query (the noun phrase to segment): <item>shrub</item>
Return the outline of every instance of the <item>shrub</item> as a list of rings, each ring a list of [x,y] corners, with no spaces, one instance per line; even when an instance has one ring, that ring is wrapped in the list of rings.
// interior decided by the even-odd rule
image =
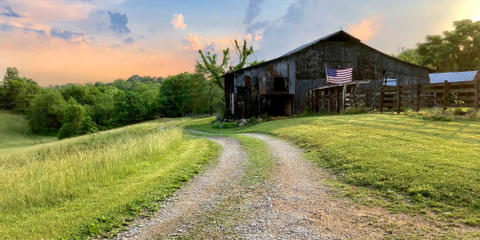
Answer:
[[[70,137],[77,136],[89,133],[96,132],[97,128],[95,124],[87,114],[83,107],[79,104],[72,98],[70,98],[68,107],[65,110],[63,114],[64,115],[63,124],[58,133],[58,138],[62,139]]]
[[[63,112],[65,109],[67,104],[60,93],[54,90],[48,89],[38,96],[33,99],[30,106],[27,110],[27,118],[29,121],[29,125],[32,130],[32,132],[40,134],[56,133],[62,124]]]
[[[365,103],[361,103],[359,106],[353,107],[349,107],[342,113],[345,114],[359,114],[368,113],[369,111],[370,110],[366,107]]]

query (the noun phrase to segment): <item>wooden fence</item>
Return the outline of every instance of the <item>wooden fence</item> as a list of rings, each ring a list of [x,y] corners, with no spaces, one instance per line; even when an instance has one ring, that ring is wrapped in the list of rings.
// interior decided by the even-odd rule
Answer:
[[[393,110],[399,113],[403,107],[411,108],[417,111],[423,107],[441,107],[445,110],[449,107],[470,107],[478,109],[479,105],[480,95],[479,81],[455,82],[451,82],[445,81],[444,83],[428,84],[420,85],[409,88],[400,86],[396,87],[384,86],[380,91],[379,111],[383,111],[386,109]]]
[[[341,88],[336,88],[314,89],[310,90],[310,107],[313,112],[338,112],[347,107],[356,106],[362,102],[372,109],[377,109],[381,112],[386,110],[399,112],[404,108],[410,108],[417,111],[421,108],[436,107],[441,107],[445,110],[449,107],[470,107],[478,109],[480,100],[480,79],[475,81],[457,82],[450,82],[446,81],[442,83],[417,85],[408,87],[404,86],[384,86],[377,91],[362,93],[355,88],[359,87],[351,84],[346,92],[344,104],[340,104],[342,97],[342,93]]]

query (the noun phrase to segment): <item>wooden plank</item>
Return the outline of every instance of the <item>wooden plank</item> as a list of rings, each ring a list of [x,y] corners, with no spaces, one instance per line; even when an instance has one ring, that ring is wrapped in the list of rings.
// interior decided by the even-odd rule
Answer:
[[[384,103],[384,107],[391,108],[393,108],[394,104],[392,103]]]
[[[384,88],[386,87],[382,87],[381,89],[380,96],[380,112],[383,112],[384,102],[384,96],[385,98],[384,93]]]
[[[401,106],[401,95],[402,87],[400,86],[398,86],[397,91],[397,114],[400,114],[402,104]]]
[[[480,76],[477,72],[477,74],[474,80],[475,84],[474,85],[474,105],[473,107],[478,111],[479,106],[480,88]]]
[[[446,111],[448,107],[449,88],[449,85],[448,80],[445,80],[444,85],[443,102],[443,110]]]

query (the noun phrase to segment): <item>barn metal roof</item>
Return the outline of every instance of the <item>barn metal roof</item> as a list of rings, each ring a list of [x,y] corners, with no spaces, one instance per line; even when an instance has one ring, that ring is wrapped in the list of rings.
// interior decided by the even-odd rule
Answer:
[[[336,32],[331,34],[315,40],[311,42],[304,44],[297,48],[284,54],[279,57],[265,61],[259,64],[253,66],[245,67],[245,68],[230,72],[228,72],[224,75],[232,74],[238,72],[243,71],[265,65],[278,60],[285,58],[301,51],[309,47],[322,41],[337,41],[339,40],[344,41],[346,40],[360,43],[365,46],[384,55],[397,61],[402,62],[406,64],[430,70],[430,69],[407,62],[391,56],[379,51],[363,43],[358,39],[354,37],[346,32],[342,30]]]
[[[430,83],[442,83],[446,80],[449,82],[473,81],[475,77],[478,73],[480,71],[467,71],[465,72],[453,72],[437,73],[429,74],[430,79]]]
[[[281,56],[282,57],[288,56],[301,51],[317,43],[322,41],[326,41],[331,40],[335,38],[340,38],[352,40],[356,42],[360,42],[360,40],[350,35],[342,30],[340,31],[339,31],[323,37],[310,42],[302,45],[298,47],[293,50],[288,52]]]

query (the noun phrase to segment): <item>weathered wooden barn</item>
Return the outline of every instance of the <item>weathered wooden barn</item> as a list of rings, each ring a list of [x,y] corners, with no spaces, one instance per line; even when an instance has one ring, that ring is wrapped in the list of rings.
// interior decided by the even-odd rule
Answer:
[[[354,90],[358,94],[364,94],[363,101],[375,103],[377,93],[384,83],[404,86],[427,83],[429,78],[429,69],[402,61],[372,48],[364,44],[358,39],[343,31],[340,31],[301,46],[277,58],[233,72],[229,72],[224,76],[225,80],[226,114],[236,119],[253,117],[267,114],[272,116],[297,114],[303,112],[308,105],[309,93],[313,89],[320,89],[325,96],[332,97],[335,88],[336,96],[335,101],[337,108],[339,104],[338,91],[339,85],[327,83],[326,78],[326,67],[339,69],[353,67],[353,82],[348,90],[352,99]]]

